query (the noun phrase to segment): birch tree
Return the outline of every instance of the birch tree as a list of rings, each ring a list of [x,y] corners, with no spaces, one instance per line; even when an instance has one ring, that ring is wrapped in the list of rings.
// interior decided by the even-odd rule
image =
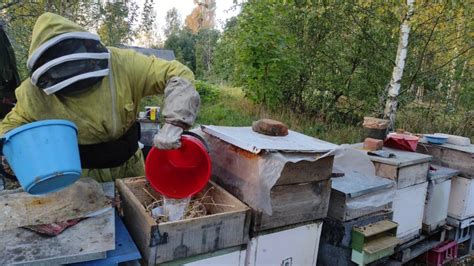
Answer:
[[[406,15],[401,25],[400,29],[400,33],[399,44],[397,50],[395,65],[392,72],[392,75],[388,90],[388,97],[386,103],[384,114],[384,118],[389,119],[390,121],[390,128],[393,129],[395,125],[395,121],[397,108],[398,104],[397,96],[399,95],[400,91],[401,80],[403,75],[408,48],[410,29],[410,20],[414,12],[414,0],[407,0],[407,4],[408,10]]]

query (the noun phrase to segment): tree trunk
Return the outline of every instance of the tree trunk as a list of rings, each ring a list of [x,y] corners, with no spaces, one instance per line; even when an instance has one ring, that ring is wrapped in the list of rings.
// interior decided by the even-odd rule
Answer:
[[[395,124],[395,120],[398,102],[397,97],[399,94],[400,89],[400,85],[405,65],[405,61],[407,54],[409,38],[410,28],[410,20],[413,14],[414,6],[414,0],[407,0],[408,11],[404,19],[400,28],[400,35],[396,58],[396,64],[393,70],[391,79],[388,90],[388,97],[386,103],[384,114],[384,118],[389,119],[390,121],[390,129],[394,129]]]

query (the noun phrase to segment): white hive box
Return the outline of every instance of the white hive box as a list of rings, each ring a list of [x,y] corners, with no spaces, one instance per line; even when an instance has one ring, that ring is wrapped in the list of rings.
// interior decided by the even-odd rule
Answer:
[[[329,216],[341,221],[349,221],[367,215],[386,210],[390,210],[395,193],[395,182],[391,180],[382,177],[366,175],[356,172],[347,173],[342,177],[332,179],[332,188],[328,213]]]
[[[451,178],[459,173],[459,171],[452,169],[434,165],[434,169],[429,171],[428,176],[428,188],[423,220],[423,231],[429,233],[445,224],[448,213],[448,209],[451,186]]]
[[[252,238],[247,247],[247,254],[246,265],[250,266],[265,265],[316,265],[320,238],[322,226],[322,221],[313,223],[284,230],[256,236]]]
[[[474,179],[457,176],[452,178],[451,192],[449,201],[448,214],[449,216],[458,220],[464,220],[468,218],[474,217]]]
[[[200,255],[184,259],[169,262],[164,264],[167,265],[198,266],[223,265],[244,266],[246,257],[246,248],[236,247],[232,248],[220,250],[210,253]]]
[[[392,205],[393,215],[393,221],[399,224],[397,231],[397,238],[401,239],[400,244],[410,240],[419,235],[422,228],[423,215],[428,184],[428,181],[423,183],[396,190],[395,198]]]

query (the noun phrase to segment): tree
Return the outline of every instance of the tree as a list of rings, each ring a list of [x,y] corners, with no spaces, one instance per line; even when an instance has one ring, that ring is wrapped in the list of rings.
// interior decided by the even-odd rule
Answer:
[[[213,59],[214,52],[219,35],[219,31],[214,29],[201,29],[196,36],[195,56],[196,58],[196,75],[200,78],[205,76],[211,72],[211,68]]]
[[[399,43],[397,51],[396,60],[396,64],[393,69],[392,76],[388,89],[388,97],[384,113],[384,117],[390,119],[390,128],[393,129],[395,124],[395,118],[398,104],[397,99],[400,90],[400,86],[405,66],[405,62],[408,50],[408,46],[410,30],[410,21],[414,11],[414,0],[407,0],[407,6],[408,10],[404,19],[400,27],[400,36]]]
[[[168,10],[165,17],[166,23],[164,28],[163,29],[165,37],[167,38],[172,34],[178,32],[182,27],[182,25],[181,18],[177,9],[175,8],[171,8],[173,9]]]
[[[109,2],[109,0],[101,10],[102,15],[101,25],[99,26],[98,33],[105,44],[111,46],[116,46],[124,44],[132,40],[136,36],[136,31],[133,27],[133,25],[137,19],[137,14],[138,6],[133,2],[127,2],[117,1]]]
[[[195,54],[196,36],[187,28],[181,30],[170,35],[166,41],[163,48],[173,50],[175,54],[177,60],[189,67],[193,72],[196,70],[196,59]]]
[[[141,14],[141,18],[140,25],[138,29],[138,42],[147,47],[152,47],[156,46],[159,39],[159,37],[156,33],[156,25],[155,21],[156,17],[156,14],[153,8],[154,4],[153,0],[145,0]]]
[[[197,6],[193,10],[191,14],[186,17],[185,22],[186,26],[194,33],[198,33],[202,29],[211,29],[215,27],[215,20],[216,0],[194,0],[194,2]]]

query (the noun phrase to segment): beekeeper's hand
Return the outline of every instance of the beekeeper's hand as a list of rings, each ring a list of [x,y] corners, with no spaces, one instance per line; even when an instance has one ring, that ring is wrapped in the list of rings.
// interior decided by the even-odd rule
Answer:
[[[5,157],[3,156],[1,156],[1,160],[2,166],[5,172],[10,175],[13,176],[14,176],[14,174],[12,170]]]
[[[176,149],[180,147],[181,143],[180,139],[183,132],[183,128],[167,123],[164,124],[164,125],[154,137],[154,146],[158,148],[159,149],[165,150]]]

